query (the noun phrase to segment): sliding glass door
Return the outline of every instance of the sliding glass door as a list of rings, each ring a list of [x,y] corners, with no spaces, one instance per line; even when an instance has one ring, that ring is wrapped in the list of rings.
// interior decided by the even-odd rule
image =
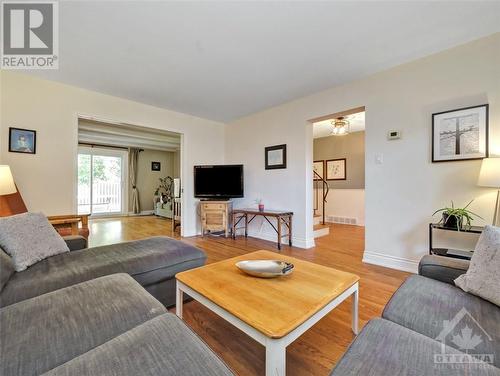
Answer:
[[[79,147],[78,160],[78,214],[102,215],[125,214],[127,211],[127,188],[128,151],[120,149],[109,149],[94,147]]]

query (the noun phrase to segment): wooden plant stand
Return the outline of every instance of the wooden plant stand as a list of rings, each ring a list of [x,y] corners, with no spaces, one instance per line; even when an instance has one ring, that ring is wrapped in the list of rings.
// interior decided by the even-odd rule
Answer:
[[[262,216],[267,221],[277,234],[277,248],[281,251],[282,238],[288,237],[289,246],[292,246],[292,220],[293,212],[287,211],[276,211],[270,210],[260,211],[257,209],[246,208],[248,209],[237,209],[233,210],[232,223],[232,229],[233,239],[235,239],[237,229],[244,229],[246,238],[248,235],[248,224],[252,222],[257,216]],[[282,234],[282,224],[288,229],[287,233]],[[275,218],[276,222],[276,226],[271,222],[270,218]],[[244,226],[237,227],[242,220],[244,225]]]

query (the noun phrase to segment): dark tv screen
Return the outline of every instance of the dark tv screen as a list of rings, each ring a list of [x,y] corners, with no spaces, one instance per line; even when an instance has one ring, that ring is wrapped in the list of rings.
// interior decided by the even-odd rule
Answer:
[[[205,166],[194,166],[194,185],[195,197],[200,198],[234,198],[243,197],[244,193],[243,168],[243,165],[209,165]]]

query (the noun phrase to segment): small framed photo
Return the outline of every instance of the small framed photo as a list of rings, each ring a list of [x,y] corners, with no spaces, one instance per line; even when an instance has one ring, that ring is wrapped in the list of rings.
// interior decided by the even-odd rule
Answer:
[[[286,143],[281,145],[271,146],[265,148],[265,170],[274,169],[286,169],[287,165],[286,154]]]
[[[313,162],[313,180],[322,180],[324,177],[324,160],[317,160]]]
[[[161,162],[153,162],[155,161],[151,162],[151,170],[154,171],[161,171]]]
[[[432,162],[438,162],[482,159],[488,157],[488,104],[475,106],[432,114]]]
[[[36,154],[36,130],[31,130],[9,127],[9,152],[23,153],[30,154]]]
[[[326,180],[346,180],[346,158],[340,158],[342,159],[337,159],[327,160],[326,163]]]

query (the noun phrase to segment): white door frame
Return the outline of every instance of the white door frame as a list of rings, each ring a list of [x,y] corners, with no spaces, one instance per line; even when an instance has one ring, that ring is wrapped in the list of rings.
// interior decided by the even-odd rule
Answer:
[[[185,236],[187,217],[186,215],[187,211],[186,204],[188,201],[185,192],[185,183],[186,179],[185,172],[189,170],[187,166],[185,166],[187,158],[186,157],[186,135],[184,130],[174,127],[166,127],[141,123],[131,119],[123,118],[120,119],[109,117],[105,115],[101,116],[97,114],[91,114],[78,111],[74,113],[74,127],[73,134],[74,144],[76,147],[76,151],[73,156],[74,158],[73,163],[74,169],[73,204],[74,212],[77,212],[78,206],[77,194],[78,186],[78,128],[80,119],[91,119],[105,123],[118,124],[122,123],[136,125],[134,126],[156,129],[176,133],[180,136],[180,166],[181,192],[181,237]],[[127,182],[126,187],[128,191],[129,182]]]
[[[119,216],[128,214],[128,205],[129,201],[128,192],[129,179],[128,172],[128,150],[124,149],[95,146],[79,145],[77,154],[87,154],[91,156],[91,185],[90,189],[91,195],[90,211],[91,217]],[[121,194],[121,212],[103,213],[92,213],[92,188],[93,184],[92,171],[92,158],[94,155],[119,157],[122,159]],[[78,185],[78,172],[77,174],[77,187]]]

